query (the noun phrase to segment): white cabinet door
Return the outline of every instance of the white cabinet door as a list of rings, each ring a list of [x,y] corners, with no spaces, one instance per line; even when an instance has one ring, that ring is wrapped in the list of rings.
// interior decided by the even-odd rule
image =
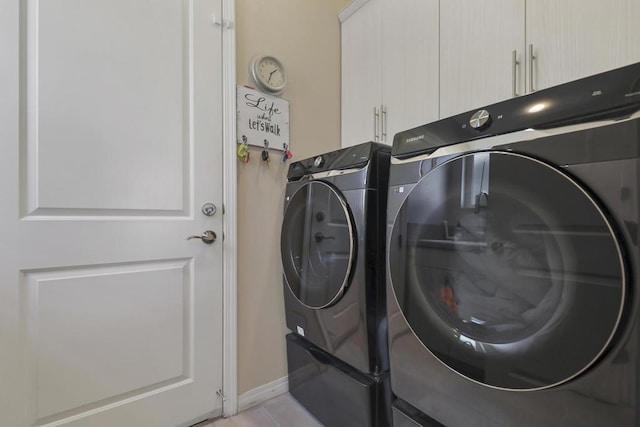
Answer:
[[[193,423],[220,413],[221,403],[216,394],[222,383],[222,216],[204,216],[199,209],[204,202],[222,203],[222,118],[221,29],[211,24],[211,15],[221,13],[221,0],[184,1],[170,0],[0,0],[0,195],[0,425],[16,427],[37,426],[101,427],[118,426],[173,427]],[[185,238],[207,230],[216,231],[219,238],[213,245]]]
[[[395,133],[415,127],[438,119],[439,101],[439,85],[438,81],[439,63],[438,0],[384,0],[383,4],[382,59],[382,99],[384,106],[382,122],[382,142],[391,144]]]
[[[640,61],[640,0],[618,0],[614,2],[599,0],[592,1],[576,0],[534,0],[527,2],[526,18],[527,44],[532,44],[536,58],[533,64],[533,82],[535,90],[541,89]]]
[[[342,92],[341,111],[342,146],[345,147],[376,139],[380,117],[382,77],[381,66],[382,61],[381,40],[381,0],[370,0],[342,23]],[[374,107],[379,115],[374,118]]]
[[[525,11],[525,0],[487,0],[480,2],[473,0],[440,1],[440,117],[446,117],[513,97],[515,92],[522,95],[524,88],[524,59],[525,33],[524,29]],[[513,54],[515,50],[519,64],[514,70]]]

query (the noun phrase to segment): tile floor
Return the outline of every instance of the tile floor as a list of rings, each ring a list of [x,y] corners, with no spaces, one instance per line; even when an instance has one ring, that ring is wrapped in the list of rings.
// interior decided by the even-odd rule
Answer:
[[[288,393],[286,393],[269,400],[261,405],[253,407],[230,418],[222,418],[198,424],[193,427],[322,427],[322,425],[302,406]]]

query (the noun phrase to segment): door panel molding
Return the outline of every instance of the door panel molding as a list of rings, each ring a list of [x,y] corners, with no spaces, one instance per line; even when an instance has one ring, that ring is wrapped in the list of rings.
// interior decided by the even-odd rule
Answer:
[[[110,0],[59,0],[44,2],[29,0],[21,19],[21,120],[22,168],[27,168],[20,183],[25,197],[23,214],[48,215],[82,215],[97,216],[122,211],[132,211],[131,216],[154,215],[156,210],[173,216],[188,215],[185,207],[190,206],[189,189],[191,171],[190,154],[193,150],[193,75],[192,20],[190,3],[165,0],[154,8],[154,20],[145,19],[148,12],[143,3],[128,5],[125,18],[119,12],[121,5],[109,6]],[[138,97],[129,96],[133,92],[145,95]]]

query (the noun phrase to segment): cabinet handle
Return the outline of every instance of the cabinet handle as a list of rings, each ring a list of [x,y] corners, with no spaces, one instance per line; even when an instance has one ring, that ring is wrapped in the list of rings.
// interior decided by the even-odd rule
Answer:
[[[381,115],[382,113],[381,122],[381,132],[382,136],[381,140],[386,142],[387,132],[387,122],[386,124],[387,118],[387,113],[385,105],[381,105]]]
[[[379,112],[376,106],[373,108],[374,112],[374,141],[379,141],[379,134],[378,132],[379,128],[379,124],[378,124],[380,116]]]
[[[517,51],[513,49],[512,56],[512,93],[513,97],[517,97],[521,95],[517,93],[517,80],[518,68],[520,64],[520,63],[517,58]]]
[[[529,75],[530,91],[531,93],[535,91],[534,86],[534,60],[536,60],[536,56],[534,55],[534,51],[533,44],[529,44]]]

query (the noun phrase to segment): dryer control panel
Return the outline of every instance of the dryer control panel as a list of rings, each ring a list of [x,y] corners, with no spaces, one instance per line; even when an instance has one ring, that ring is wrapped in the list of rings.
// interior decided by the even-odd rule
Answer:
[[[631,65],[511,99],[414,128],[395,134],[391,155],[395,157],[402,158],[435,151],[439,147],[476,139],[528,129],[544,129],[605,119],[623,117],[631,114],[640,109],[640,62]]]

